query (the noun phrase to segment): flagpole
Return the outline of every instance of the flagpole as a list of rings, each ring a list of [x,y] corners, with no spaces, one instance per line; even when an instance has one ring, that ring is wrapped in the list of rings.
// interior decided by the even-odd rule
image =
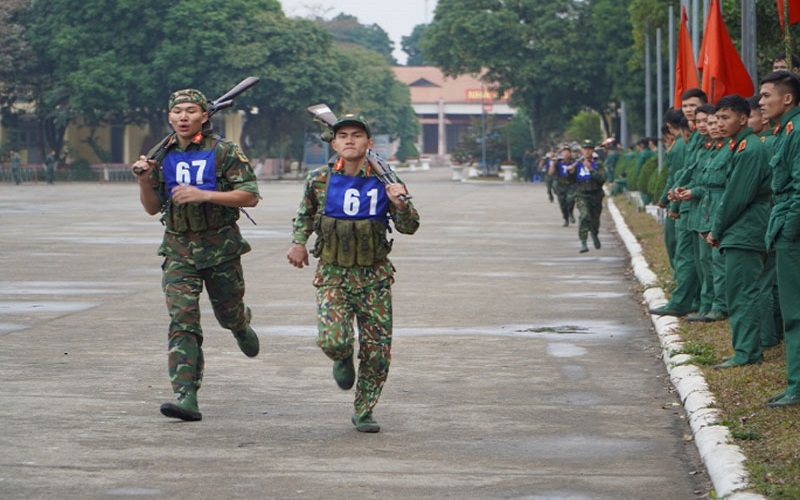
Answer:
[[[789,0],[783,0],[784,18],[784,27],[785,58],[788,70],[792,70],[792,61],[791,36],[789,30],[790,23],[789,12]]]

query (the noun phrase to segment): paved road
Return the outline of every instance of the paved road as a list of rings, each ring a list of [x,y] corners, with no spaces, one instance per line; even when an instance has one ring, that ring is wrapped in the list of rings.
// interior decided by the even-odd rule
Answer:
[[[576,227],[562,228],[556,205],[548,203],[541,184],[451,181],[447,169],[403,173],[423,218],[416,236],[396,235],[395,340],[391,373],[376,415],[383,428],[379,435],[360,435],[350,424],[352,393],[338,390],[330,375],[331,365],[316,347],[312,271],[292,268],[285,261],[290,221],[302,191],[299,181],[262,183],[264,201],[250,212],[259,225],[241,224],[254,250],[244,258],[247,296],[263,351],[255,360],[241,355],[231,334],[219,328],[204,300],[206,375],[200,400],[203,422],[183,423],[161,417],[158,405],[172,398],[166,371],[166,314],[160,287],[160,259],[155,254],[163,229],[140,209],[134,184],[0,185],[0,497],[5,498],[514,498],[687,499],[710,490],[679,404],[670,390],[656,340],[627,271],[626,255],[603,217],[602,250],[579,255]]]

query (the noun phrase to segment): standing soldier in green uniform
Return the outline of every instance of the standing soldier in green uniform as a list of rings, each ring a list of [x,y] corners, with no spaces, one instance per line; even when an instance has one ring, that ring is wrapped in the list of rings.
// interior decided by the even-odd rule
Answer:
[[[9,153],[11,169],[12,177],[16,185],[20,184],[22,179],[21,176],[21,160],[20,156],[18,152],[14,150],[10,150]]]
[[[732,140],[729,147],[733,154],[725,167],[727,180],[720,204],[707,237],[708,244],[718,247],[725,256],[726,274],[726,295],[734,355],[713,368],[724,369],[762,362],[761,321],[766,299],[762,294],[760,283],[765,272],[763,255],[767,249],[764,241],[771,205],[771,170],[768,164],[768,153],[766,147],[747,125],[750,110],[747,100],[737,95],[729,95],[718,100],[716,113],[721,135]]]
[[[778,345],[783,338],[783,319],[780,311],[779,296],[775,271],[775,251],[770,251],[765,254],[765,272],[762,284],[762,292],[767,298],[767,303],[762,312],[764,316],[762,320],[762,347],[770,347]],[[772,129],[769,125],[769,121],[765,119],[758,104],[760,96],[752,96],[747,100],[750,107],[750,116],[748,124],[765,145],[771,159],[775,152],[775,136]]]
[[[575,165],[572,160],[572,152],[569,146],[562,147],[559,159],[552,163],[548,171],[549,175],[554,178],[554,190],[558,199],[560,209],[563,219],[563,227],[568,226],[570,222],[574,223],[575,219],[573,213],[575,202],[575,192],[576,174]]]
[[[554,176],[550,174],[551,167],[555,162],[555,154],[553,150],[549,149],[545,156],[540,159],[539,166],[539,170],[542,174],[544,178],[548,199],[551,203],[554,202],[554,197],[553,193],[554,189]]]
[[[51,149],[50,153],[46,157],[45,162],[46,176],[46,180],[48,184],[53,184],[54,180],[57,157],[55,150]]]
[[[715,112],[715,106],[708,104],[696,107],[695,114],[695,124],[697,132],[703,137],[703,144],[695,156],[695,160],[681,176],[682,185],[675,188],[675,196],[684,204],[688,206],[686,225],[687,229],[695,234],[693,240],[693,257],[700,284],[699,305],[697,313],[686,317],[686,321],[708,321],[708,315],[711,311],[714,298],[714,293],[712,271],[712,257],[711,248],[706,242],[705,235],[710,229],[710,221],[703,217],[702,202],[706,192],[701,182],[708,160],[712,144],[707,125],[708,116]]]
[[[663,306],[649,309],[650,314],[682,316],[696,309],[699,305],[700,282],[694,261],[694,253],[693,246],[696,234],[687,227],[689,207],[688,203],[682,203],[674,194],[674,189],[685,183],[682,178],[691,176],[691,170],[694,166],[696,153],[702,147],[703,138],[697,131],[693,130],[687,142],[687,148],[683,165],[676,175],[674,184],[669,187],[673,192],[671,198],[670,212],[678,214],[675,226],[676,241],[674,259],[674,266],[676,286],[672,292],[668,303]],[[695,108],[707,102],[706,94],[701,90],[696,88],[685,91],[682,95],[682,110],[692,129],[694,129],[695,116]]]
[[[775,249],[776,271],[781,312],[783,316],[787,377],[787,385],[785,390],[769,399],[769,406],[787,406],[800,404],[800,305],[800,225],[800,134],[800,80],[795,74],[785,71],[777,71],[766,76],[761,82],[759,102],[764,118],[778,123],[776,130],[776,151],[769,163],[773,170],[772,186],[774,205],[772,209],[766,234],[767,250]]]
[[[603,186],[606,180],[606,173],[602,163],[593,157],[594,149],[594,143],[589,139],[582,141],[582,157],[576,165],[576,182],[575,189],[577,206],[579,213],[579,238],[581,243],[580,252],[584,253],[589,251],[587,244],[587,238],[590,233],[594,247],[599,250],[602,246],[598,235],[602,210],[602,204],[604,195]]]
[[[359,364],[352,422],[360,432],[380,432],[380,427],[373,417],[373,411],[380,397],[389,370],[392,335],[392,311],[391,286],[394,281],[394,266],[387,257],[392,245],[386,237],[390,219],[399,233],[412,235],[419,227],[419,214],[407,197],[406,187],[399,180],[383,186],[367,160],[367,154],[373,143],[368,125],[362,118],[347,114],[333,125],[332,147],[337,153],[328,165],[311,172],[305,181],[304,195],[293,222],[292,243],[287,253],[288,262],[299,269],[309,265],[309,258],[306,244],[312,232],[316,232],[316,241],[312,254],[319,259],[313,282],[316,288],[318,329],[317,344],[333,362],[333,377],[342,390],[351,390],[355,381],[353,320],[358,324]]]
[[[187,421],[201,420],[196,394],[202,384],[204,365],[199,299],[205,284],[216,317],[222,327],[231,330],[244,354],[252,358],[259,353],[259,340],[250,326],[251,313],[242,300],[245,290],[240,256],[251,249],[241,235],[237,223],[241,207],[255,207],[260,198],[256,179],[248,160],[236,144],[212,133],[208,125],[208,101],[199,90],[187,89],[170,94],[168,120],[174,132],[148,154],[133,164],[132,171],[138,180],[141,204],[149,215],[161,213],[165,231],[158,254],[164,256],[162,284],[171,321],[168,333],[168,367],[173,390],[177,395],[177,403],[164,403],[161,407],[162,415]]]
[[[724,193],[727,180],[727,165],[733,152],[729,149],[730,140],[725,140],[720,133],[717,118],[715,112],[708,115],[707,120],[707,126],[711,140],[709,145],[708,158],[706,166],[701,176],[700,182],[705,192],[700,209],[700,215],[705,231],[703,235],[704,241],[707,245],[707,237]],[[727,304],[725,296],[726,285],[725,278],[726,273],[724,255],[720,252],[718,247],[711,247],[712,268],[713,300],[711,310],[705,317],[705,321],[719,321],[727,319]]]
[[[674,258],[676,242],[675,237],[675,221],[678,213],[670,214],[668,210],[670,194],[677,175],[684,165],[686,152],[686,144],[685,140],[689,133],[688,124],[683,113],[680,109],[672,108],[665,113],[664,123],[673,136],[673,141],[667,149],[664,156],[664,161],[668,169],[666,182],[661,195],[657,201],[657,206],[667,211],[667,215],[664,219],[664,237],[668,258],[671,266],[674,271]]]

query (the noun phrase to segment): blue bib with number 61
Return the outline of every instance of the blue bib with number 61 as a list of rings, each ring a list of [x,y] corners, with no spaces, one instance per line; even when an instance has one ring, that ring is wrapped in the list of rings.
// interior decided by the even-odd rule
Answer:
[[[325,215],[336,218],[345,219],[359,219],[386,220],[388,211],[388,197],[382,184],[376,177],[358,177],[332,173],[329,180],[326,198]]]
[[[162,164],[162,171],[169,193],[174,188],[180,185],[189,185],[205,190],[216,191],[217,187],[214,148],[209,150],[197,151],[172,151],[166,155]]]

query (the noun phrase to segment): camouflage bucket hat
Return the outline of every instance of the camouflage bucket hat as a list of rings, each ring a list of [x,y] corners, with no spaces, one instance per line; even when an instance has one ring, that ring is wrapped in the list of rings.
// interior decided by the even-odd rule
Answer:
[[[197,104],[206,112],[208,108],[208,102],[204,94],[197,90],[193,89],[182,89],[184,90],[179,90],[171,94],[169,98],[168,108],[172,109],[175,105],[189,102]]]
[[[348,114],[341,117],[332,127],[334,134],[341,128],[344,126],[354,126],[359,128],[365,131],[368,137],[371,137],[371,133],[368,125],[366,121],[363,117],[352,114]]]

